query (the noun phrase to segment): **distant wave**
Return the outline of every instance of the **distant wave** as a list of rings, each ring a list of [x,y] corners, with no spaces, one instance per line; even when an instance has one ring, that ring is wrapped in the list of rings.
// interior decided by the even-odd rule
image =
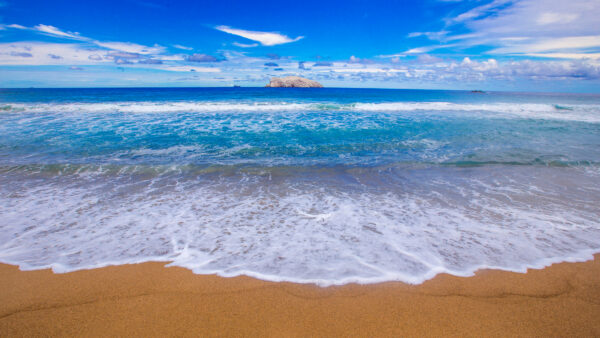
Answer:
[[[511,118],[549,119],[577,121],[596,123],[600,122],[600,105],[572,105],[568,106],[552,104],[530,103],[481,103],[421,102],[394,102],[372,103],[359,102],[346,104],[338,103],[328,103],[262,102],[249,102],[245,103],[221,101],[187,101],[183,102],[157,101],[128,101],[124,102],[98,103],[6,103],[0,107],[1,112],[30,112],[34,113],[51,112],[91,112],[153,113],[180,112],[215,113],[224,112],[250,112],[305,111],[354,111],[377,112],[458,112],[475,113],[479,112],[498,115],[498,117]]]

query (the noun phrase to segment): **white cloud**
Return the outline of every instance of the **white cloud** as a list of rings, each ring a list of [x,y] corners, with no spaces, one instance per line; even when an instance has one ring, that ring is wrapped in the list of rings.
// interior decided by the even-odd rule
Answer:
[[[0,43],[0,65],[80,65],[101,64],[109,61],[98,57],[98,50],[91,50],[84,48],[78,44],[70,43],[21,42],[13,42],[11,43]],[[22,57],[23,53],[28,53],[32,57]]]
[[[183,54],[172,54],[166,55],[162,54],[164,55],[154,55],[153,57],[160,60],[165,61],[183,61],[186,59],[187,55]]]
[[[414,48],[410,49],[404,52],[404,54],[415,54],[426,53],[435,49],[439,48],[439,46],[424,46],[426,47],[422,47]]]
[[[462,22],[476,19],[482,17],[499,10],[501,8],[512,2],[511,0],[495,0],[487,4],[476,7],[453,18],[447,21],[453,23]]]
[[[50,36],[76,40],[87,41],[91,39],[83,36],[76,32],[64,31],[56,27],[50,25],[40,24],[33,27],[27,27],[22,25],[16,24],[12,24],[8,25],[4,25],[0,26],[4,28],[9,28],[23,30],[28,30]]]
[[[385,55],[378,55],[377,58],[395,58],[421,54],[428,53],[437,49],[450,48],[460,45],[455,43],[456,44],[441,44],[425,46],[410,49],[406,51],[400,53]]]
[[[120,51],[129,53],[133,53],[146,55],[151,54],[159,54],[165,52],[165,47],[157,45],[151,47],[129,42],[106,42],[94,41],[94,44],[108,49]]]
[[[15,24],[11,24],[6,26],[7,27],[17,29],[27,29],[27,27],[21,25]]]
[[[246,48],[250,48],[259,46],[259,44],[258,43],[246,44],[235,42],[232,43],[232,44],[238,47]]]
[[[303,38],[303,36],[300,36],[293,39],[285,35],[279,33],[273,32],[247,31],[247,30],[237,29],[222,25],[215,27],[215,29],[234,35],[240,36],[250,40],[259,42],[262,46],[271,46],[293,42],[297,41]]]
[[[428,54],[420,54],[417,58],[416,63],[423,64],[431,64],[438,63],[442,62],[442,59]]]
[[[397,54],[392,54],[378,55],[375,57],[380,58],[387,58],[394,59],[404,57],[408,56],[406,55],[408,54],[400,53],[395,53]]]
[[[598,18],[600,14],[600,7],[597,0],[571,0],[567,1],[561,0],[516,0],[511,2],[510,6],[500,9],[491,16],[465,22],[466,27],[470,29],[492,37],[509,35],[516,36],[522,36],[554,38],[568,36],[596,35],[598,31]]]
[[[66,32],[59,29],[53,26],[49,25],[40,24],[35,26],[34,25],[33,29],[47,35],[59,37],[72,39],[79,40],[89,40],[88,38],[80,36],[80,34],[76,32]]]
[[[194,49],[191,47],[189,47],[177,44],[173,44],[175,45],[171,45],[175,48],[179,49],[186,50],[190,51]]]
[[[424,36],[431,40],[440,40],[446,36],[446,35],[451,32],[444,30],[436,32],[413,32],[408,34],[408,38],[413,38],[417,37]]]
[[[577,14],[570,14],[551,12],[542,13],[537,19],[536,22],[539,25],[544,25],[560,23],[568,23],[573,21],[580,16]]]
[[[553,58],[576,59],[600,59],[600,53],[526,53],[523,55],[536,57]]]
[[[382,65],[374,65],[368,68],[346,68],[345,72],[359,76],[363,79],[367,79],[375,81],[405,80],[407,79],[423,81],[459,83],[464,82],[504,81],[525,80],[595,80],[600,79],[600,63],[593,60],[547,61],[542,62],[529,60],[502,62],[492,59],[481,61],[473,60],[468,57],[459,62],[438,59],[432,63],[420,63],[400,65],[391,67]],[[337,73],[344,72],[343,67],[333,71]]]
[[[592,54],[600,52],[598,17],[600,17],[600,7],[597,0],[496,0],[477,6],[446,21],[446,27],[439,32],[416,32],[409,34],[409,37],[425,36],[432,40],[443,42],[453,41],[451,45],[418,46],[402,54],[426,52],[442,48],[457,48],[461,50],[472,46],[485,46],[492,47],[490,54],[518,55],[545,54],[566,57],[570,55],[580,59],[582,54]]]
[[[498,54],[506,54],[537,53],[562,51],[566,52],[570,50],[583,50],[591,48],[600,48],[600,35],[594,36],[585,36],[567,37],[551,39],[537,39],[531,42],[520,43],[519,41],[506,47],[496,49],[491,51],[491,53]]]
[[[160,69],[168,71],[181,72],[191,72],[210,73],[217,73],[222,71],[218,68],[208,67],[185,66],[184,66],[167,66],[163,67],[157,67]]]
[[[393,69],[387,69],[376,67],[366,67],[364,68],[340,68],[332,69],[333,72],[340,73],[392,73],[403,72],[403,70]]]
[[[2,27],[25,30],[29,30],[46,35],[63,38],[88,42],[100,47],[112,50],[117,51],[147,55],[152,54],[160,54],[166,51],[165,47],[158,45],[150,46],[152,47],[129,42],[108,42],[96,41],[83,36],[76,32],[65,31],[50,25],[39,24],[31,28],[16,24],[10,24]],[[191,50],[191,48],[179,45],[173,45],[177,48]]]
[[[361,61],[361,59],[352,55],[349,60],[348,62],[351,63],[360,63]]]

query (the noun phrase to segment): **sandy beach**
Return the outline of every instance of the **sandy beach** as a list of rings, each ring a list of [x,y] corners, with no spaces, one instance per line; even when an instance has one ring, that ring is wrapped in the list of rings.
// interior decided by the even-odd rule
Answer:
[[[466,278],[442,275],[417,286],[394,282],[369,285],[349,285],[323,288],[313,285],[267,282],[247,277],[225,278],[212,275],[196,275],[186,269],[174,267],[164,268],[164,262],[117,266],[54,275],[50,270],[20,271],[16,266],[0,265],[0,336],[178,336],[238,336],[242,335],[281,336],[335,335],[376,336],[402,335],[407,336],[510,336],[514,335],[561,336],[599,336],[600,332],[600,263],[597,254],[594,260],[581,263],[560,263],[541,270],[531,270],[526,274],[486,270]]]

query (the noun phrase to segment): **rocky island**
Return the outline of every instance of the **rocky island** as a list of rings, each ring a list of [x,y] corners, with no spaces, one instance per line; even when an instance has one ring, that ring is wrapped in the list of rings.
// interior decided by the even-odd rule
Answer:
[[[319,82],[300,77],[296,76],[289,76],[282,78],[274,77],[270,79],[270,83],[264,87],[284,87],[305,88],[321,88],[323,87]]]

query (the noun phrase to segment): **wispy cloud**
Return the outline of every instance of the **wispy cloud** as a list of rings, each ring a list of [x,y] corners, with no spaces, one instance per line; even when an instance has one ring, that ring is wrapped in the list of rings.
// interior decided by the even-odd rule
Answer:
[[[207,67],[185,66],[167,66],[159,68],[159,69],[176,72],[190,72],[209,73],[217,73],[222,71],[218,68]]]
[[[501,54],[537,53],[554,52],[569,50],[574,50],[579,51],[591,48],[596,48],[600,47],[600,35],[596,35],[594,36],[581,36],[544,39],[533,39],[532,41],[524,40],[518,40],[513,42],[508,46],[492,50],[490,53]]]
[[[246,44],[241,43],[237,42],[235,42],[231,43],[235,46],[243,48],[250,48],[259,46],[259,44],[258,43]]]
[[[51,36],[79,40],[89,40],[89,38],[83,37],[79,33],[66,31],[61,30],[56,27],[49,25],[40,24],[33,27],[33,29],[44,34]]]
[[[122,42],[98,41],[81,35],[77,32],[66,31],[50,25],[40,24],[33,27],[28,27],[16,24],[4,25],[5,28],[32,31],[36,33],[54,37],[85,42],[100,47],[110,50],[131,53],[146,55],[153,54],[160,54],[165,52],[166,48],[159,45],[149,46],[128,42]]]
[[[220,31],[245,38],[259,43],[264,46],[271,46],[293,42],[297,41],[303,38],[303,36],[299,36],[295,38],[291,38],[285,35],[275,32],[268,32],[252,31],[232,28],[228,26],[221,25],[214,28]]]
[[[424,46],[410,49],[400,53],[384,55],[378,55],[377,58],[391,58],[404,57],[413,55],[417,55],[431,52],[435,50],[446,48],[451,48],[460,45],[455,43],[456,44],[440,44]]]
[[[108,49],[121,51],[129,53],[145,54],[158,54],[162,53],[166,50],[164,46],[155,45],[151,47],[129,42],[108,42],[94,41],[92,42],[98,46],[103,47]]]
[[[562,13],[552,12],[544,12],[537,17],[536,22],[539,25],[546,25],[560,23],[568,23],[573,21],[580,16],[577,14]]]
[[[177,44],[173,44],[175,45],[171,45],[175,48],[183,50],[187,50],[190,51],[194,49],[191,47],[189,47]]]
[[[112,61],[112,59],[104,59],[100,54],[104,55],[106,51],[91,50],[75,43],[59,43],[37,42],[11,42],[9,43],[0,43],[0,60],[0,65],[71,65],[94,64],[100,64]],[[25,53],[30,54],[30,57],[19,57],[18,55]]]
[[[9,28],[20,29],[27,29],[27,27],[21,25],[15,24],[9,24],[11,25],[7,25],[5,26]]]
[[[435,32],[413,32],[408,34],[408,38],[413,38],[417,37],[424,36],[430,39],[431,40],[440,40],[448,34],[451,32],[444,30],[441,31]]]
[[[76,32],[65,31],[51,25],[39,24],[35,26],[31,27],[27,27],[22,25],[16,24],[11,24],[7,25],[0,25],[4,29],[8,28],[12,29],[32,31],[41,34],[49,36],[70,39],[85,41],[90,40],[89,38],[82,36]]]
[[[489,47],[489,54],[515,55],[566,58],[570,56],[580,58],[587,54],[589,58],[596,58],[596,54],[600,52],[600,39],[597,21],[600,11],[597,0],[572,0],[568,1],[554,0],[494,0],[447,19],[445,28],[438,32],[410,32],[409,37],[425,36],[431,40],[441,42],[441,44],[413,48],[404,54],[410,54],[416,52],[427,53],[440,48],[452,48],[463,49],[475,46]],[[465,33],[465,29],[471,32]]]
[[[495,0],[490,3],[478,6],[470,10],[452,18],[448,19],[447,18],[447,22],[452,23],[464,22],[469,20],[473,20],[485,17],[488,15],[497,13],[498,11],[516,1],[513,0]]]
[[[600,53],[526,53],[522,55],[528,56],[544,58],[570,59],[600,59]]]

